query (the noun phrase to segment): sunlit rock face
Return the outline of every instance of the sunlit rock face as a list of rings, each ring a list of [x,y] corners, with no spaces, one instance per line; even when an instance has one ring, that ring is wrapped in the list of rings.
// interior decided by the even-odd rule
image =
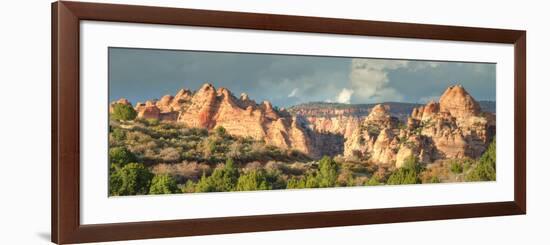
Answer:
[[[284,149],[295,149],[315,158],[325,155],[341,155],[345,158],[366,159],[378,164],[401,167],[407,158],[412,156],[423,162],[428,163],[440,159],[469,157],[476,158],[482,154],[495,135],[495,114],[481,112],[479,103],[460,85],[451,86],[444,91],[438,102],[434,101],[415,107],[409,107],[410,116],[400,114],[399,118],[391,114],[392,108],[386,103],[373,106],[367,110],[361,107],[351,108],[342,108],[327,106],[312,108],[303,107],[287,110],[274,107],[269,101],[257,103],[244,93],[237,98],[226,88],[217,88],[206,82],[200,89],[194,92],[183,88],[174,95],[166,95],[157,100],[138,102],[134,107],[139,118],[178,122],[188,126],[211,130],[223,126],[230,135],[250,137]],[[127,99],[120,99],[110,104],[110,112],[116,103],[131,105]],[[404,109],[398,108],[401,114]]]
[[[312,148],[315,139],[304,125],[297,123],[296,118],[291,116],[287,111],[275,109],[269,101],[265,101],[258,105],[244,93],[238,99],[228,90],[224,88],[216,89],[213,85],[206,83],[196,93],[186,89],[181,90],[174,96],[166,95],[158,100],[135,104],[135,109],[138,114],[138,118],[153,119],[182,123],[190,127],[204,128],[210,130],[219,127],[224,127],[229,134],[237,136],[250,137],[256,140],[262,140],[271,145],[286,149],[294,149],[315,157],[320,151]],[[115,103],[126,103],[123,101]]]
[[[441,112],[447,112],[459,120],[466,119],[472,116],[478,116],[481,112],[479,104],[461,85],[455,85],[446,89],[445,91],[441,96],[439,101],[440,107]]]
[[[351,157],[360,157],[367,158],[379,164],[393,164],[400,168],[409,156],[415,157],[422,162],[430,162],[440,159],[469,157],[476,158],[482,154],[494,136],[495,130],[495,115],[490,113],[482,113],[478,103],[461,85],[454,85],[445,90],[438,102],[433,101],[413,109],[409,118],[402,123],[392,120],[392,116],[387,113],[388,108],[381,105],[376,105],[362,123],[345,138],[344,156]]]
[[[439,159],[471,157],[476,158],[482,154],[494,136],[495,128],[495,115],[490,113],[482,113],[478,102],[460,85],[455,85],[446,89],[441,96],[438,103],[432,101],[425,105],[414,109],[409,119],[408,126],[402,134],[406,138],[405,142],[416,142],[410,138],[413,135],[424,137],[425,139],[418,149],[409,154],[399,152],[402,157],[396,159],[396,165],[401,165],[407,156],[405,155],[412,155],[427,162]]]

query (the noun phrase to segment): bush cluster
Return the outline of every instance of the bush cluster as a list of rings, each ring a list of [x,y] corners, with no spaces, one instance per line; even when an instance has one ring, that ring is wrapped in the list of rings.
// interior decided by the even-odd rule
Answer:
[[[348,159],[340,157],[324,157],[316,161],[311,159],[299,151],[282,149],[251,138],[232,136],[222,126],[209,131],[204,129],[190,128],[182,124],[138,119],[132,118],[131,110],[119,105],[114,111],[119,119],[111,121],[109,131],[109,192],[110,196],[207,192],[248,191],[280,189],[321,188],[344,186],[363,186],[392,185],[445,182],[450,179],[472,181],[496,180],[495,165],[495,141],[491,143],[484,154],[478,160],[466,159],[453,159],[445,161],[438,166],[428,168],[415,157],[408,157],[401,168],[396,168],[376,165],[366,158]]]
[[[137,113],[131,105],[117,103],[113,105],[113,111],[111,114],[111,118],[115,120],[122,120],[126,121],[135,119],[137,115]]]
[[[472,169],[467,173],[466,178],[467,181],[496,181],[496,142],[494,138],[493,140],[484,153],[480,158],[476,164],[472,166]]]
[[[109,150],[110,171],[109,182],[109,195],[114,196],[136,195],[157,194],[162,194],[179,193],[180,191],[174,178],[169,175],[154,175],[143,163],[136,163],[136,156],[125,148],[123,147],[116,147]]]
[[[396,170],[393,174],[391,174],[386,184],[393,185],[410,184],[414,184],[421,183],[419,176],[422,169],[419,162],[417,158],[413,156],[409,156],[405,161],[404,165],[400,168]]]

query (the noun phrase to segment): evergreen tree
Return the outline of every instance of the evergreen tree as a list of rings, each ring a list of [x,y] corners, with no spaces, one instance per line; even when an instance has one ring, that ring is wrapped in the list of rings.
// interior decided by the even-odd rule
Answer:
[[[289,189],[298,189],[305,188],[305,181],[302,180],[304,179],[299,179],[295,177],[293,177],[288,180],[286,188]]]
[[[123,167],[114,171],[110,176],[109,181],[109,191],[110,195],[118,196],[127,195],[144,195],[148,194],[153,176],[153,175],[143,164],[135,163],[128,163]]]
[[[233,159],[227,159],[226,163],[224,167],[215,169],[210,177],[206,177],[204,173],[201,179],[197,184],[197,192],[222,192],[231,191],[235,189],[239,175],[238,169],[234,165]]]
[[[124,165],[128,164],[128,163],[137,161],[136,157],[134,154],[124,147],[113,147],[109,149],[109,160],[111,164],[111,167],[118,168],[124,167]]]
[[[268,190],[272,188],[268,182],[266,174],[263,170],[252,170],[247,173],[240,176],[237,182],[236,189],[238,191],[245,191],[264,190]]]
[[[413,156],[409,156],[405,161],[404,165],[392,174],[387,180],[387,184],[391,185],[410,184],[415,184],[420,183],[419,174],[421,170],[418,160]]]
[[[308,174],[303,178],[305,188],[317,188],[321,187],[320,184],[320,180],[319,182],[320,177],[317,173],[317,175],[312,173]]]
[[[115,120],[123,120],[127,121],[136,119],[137,113],[131,105],[116,103],[113,107],[113,111],[111,115],[111,118]]]
[[[480,158],[477,163],[471,171],[467,173],[466,180],[469,181],[492,181],[496,180],[496,139],[493,140],[484,153]]]
[[[166,194],[181,193],[180,189],[178,188],[177,183],[175,179],[169,175],[165,174],[160,174],[162,175],[155,175],[152,180],[151,186],[149,192],[149,194]]]
[[[331,158],[327,156],[325,156],[320,160],[319,165],[318,183],[319,187],[333,187],[336,185],[336,181],[338,176],[338,170],[339,168],[337,163]]]
[[[373,176],[371,176],[365,184],[368,186],[374,186],[381,185],[380,180],[379,182],[378,176],[377,178],[374,174]]]

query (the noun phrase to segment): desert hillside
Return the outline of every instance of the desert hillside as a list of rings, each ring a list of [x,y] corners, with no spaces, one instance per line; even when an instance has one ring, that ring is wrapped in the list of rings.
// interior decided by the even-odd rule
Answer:
[[[308,178],[319,175],[324,165],[332,166],[339,176],[328,186],[366,184],[370,180],[379,183],[392,183],[391,175],[407,170],[417,173],[414,182],[462,181],[467,179],[467,173],[473,171],[493,140],[495,132],[494,102],[485,102],[483,107],[460,85],[451,86],[444,91],[438,101],[432,101],[424,105],[392,102],[378,104],[352,105],[329,103],[309,103],[282,109],[275,107],[268,101],[258,103],[244,93],[237,97],[225,88],[216,88],[207,82],[197,91],[182,89],[175,94],[134,104],[123,98],[112,102],[110,106],[110,149],[131,157],[125,162],[139,162],[156,175],[170,176],[177,182],[179,190],[190,192],[211,190],[196,186],[212,177],[218,168],[224,169],[228,163],[243,172],[270,173],[278,184],[268,188],[275,188],[306,187]],[[111,159],[113,174],[126,164],[114,165]],[[450,171],[450,165],[460,165],[461,171]],[[113,195],[124,195],[122,191]]]

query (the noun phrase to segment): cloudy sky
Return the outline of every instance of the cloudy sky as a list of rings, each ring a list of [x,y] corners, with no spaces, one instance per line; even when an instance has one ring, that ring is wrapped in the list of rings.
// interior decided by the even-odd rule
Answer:
[[[496,88],[496,64],[377,59],[282,55],[208,52],[140,49],[109,48],[109,96],[110,102],[123,97],[134,103],[161,97],[166,94],[175,94],[180,88],[198,89],[206,82],[212,83],[215,87],[226,87],[237,96],[244,92],[258,102],[269,99],[275,106],[284,107],[306,102],[321,101],[360,104],[358,103],[401,102],[423,103],[438,98],[447,87],[454,84],[461,84],[478,100],[495,100]]]

